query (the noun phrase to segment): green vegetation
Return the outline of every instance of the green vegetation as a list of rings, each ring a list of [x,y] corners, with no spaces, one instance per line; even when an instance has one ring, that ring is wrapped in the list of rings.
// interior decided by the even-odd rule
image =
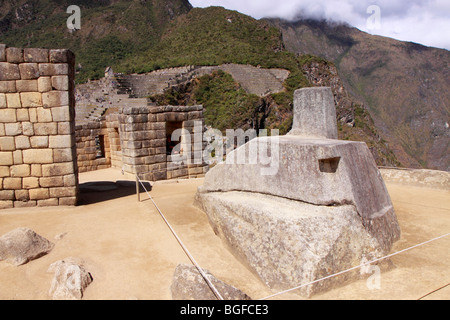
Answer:
[[[159,105],[187,105],[202,104],[205,109],[205,123],[224,132],[230,128],[250,128],[255,115],[254,112],[261,101],[258,96],[247,93],[229,74],[219,70],[209,75],[205,75],[182,87],[174,87],[168,90],[163,94],[150,97],[151,100]]]

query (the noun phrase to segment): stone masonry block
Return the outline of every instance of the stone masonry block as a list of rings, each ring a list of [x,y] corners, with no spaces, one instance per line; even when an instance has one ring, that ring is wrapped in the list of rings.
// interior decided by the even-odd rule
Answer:
[[[73,174],[75,173],[74,166],[73,162],[68,162],[64,163],[46,164],[42,165],[42,175],[45,177],[58,176],[62,176],[66,175]]]
[[[13,161],[15,165],[23,164],[23,159],[22,150],[15,150],[17,151],[13,151]]]
[[[0,62],[5,62],[6,60],[6,45],[4,44],[0,44]]]
[[[29,195],[31,200],[39,200],[48,199],[49,197],[49,189],[47,188],[40,188],[36,189],[30,189],[29,191]]]
[[[42,165],[40,164],[31,164],[31,176],[36,177],[41,177],[42,175]]]
[[[23,48],[9,47],[7,48],[6,49],[6,57],[8,62],[13,63],[20,63],[24,61],[23,58]]]
[[[52,115],[51,110],[46,108],[40,107],[36,109],[37,114],[37,118],[38,122],[43,123],[53,122]]]
[[[45,63],[49,62],[49,51],[48,49],[36,48],[24,48],[23,53],[25,62]]]
[[[0,116],[1,122],[8,123],[16,122],[17,121],[16,114],[16,110],[12,109],[0,109]]]
[[[14,177],[6,177],[8,178],[4,178],[3,184],[3,188],[6,190],[18,190],[22,188],[22,178]]]
[[[53,150],[51,149],[30,149],[26,150],[23,150],[23,160],[25,164],[48,164],[53,163]]]
[[[34,148],[48,148],[49,143],[49,139],[48,136],[31,136],[30,139],[31,147]]]
[[[14,200],[14,190],[0,190],[0,200]]]
[[[30,175],[30,165],[26,164],[21,164],[23,165],[19,165],[11,166],[10,170],[11,174],[11,177],[29,177]]]
[[[71,121],[71,115],[69,106],[65,106],[61,107],[55,107],[51,108],[51,110],[53,121],[58,122],[67,122]]]
[[[29,114],[28,109],[22,108],[18,109],[16,109],[16,111],[17,121],[21,122],[25,122],[29,121]]]
[[[20,65],[19,63],[20,75],[22,80],[38,79],[40,75],[39,68],[37,63],[21,63]]]
[[[22,107],[21,103],[20,94],[18,93],[7,93],[6,96],[7,104],[8,108],[20,108]]]
[[[28,149],[31,147],[30,142],[30,140],[28,136],[27,136],[20,135],[15,137],[15,143],[16,149]]]
[[[14,207],[14,202],[11,200],[0,200],[0,209],[14,208],[12,207]]]
[[[49,188],[50,197],[55,198],[68,197],[72,197],[76,196],[76,189],[73,187],[56,187],[54,188]]]
[[[52,148],[71,148],[74,144],[74,140],[71,135],[56,135],[54,136],[50,136],[49,139],[49,147]]]
[[[23,92],[19,94],[21,95],[20,96],[23,108],[40,107],[43,105],[42,101],[42,97],[41,93],[37,92]],[[36,81],[36,85],[37,87],[37,83]]]
[[[53,158],[55,163],[65,162],[69,162],[73,160],[73,158],[72,149],[68,148],[64,148],[62,149],[54,149],[53,152]]]
[[[4,93],[0,93],[0,109],[4,108],[8,108],[7,107],[6,95]]]
[[[64,180],[62,176],[56,176],[54,177],[43,177],[39,178],[39,184],[40,186],[45,188],[54,187],[63,187],[64,185]]]
[[[52,90],[52,83],[51,78],[50,76],[44,77],[41,76],[37,81],[38,81],[38,91],[42,93],[43,92],[47,92]]]
[[[21,135],[22,133],[22,124],[20,123],[6,123],[5,126],[5,132],[7,136],[14,136]]]
[[[12,152],[2,152],[4,151],[0,152],[0,166],[8,166],[13,165],[13,157]]]
[[[16,88],[17,92],[34,92],[38,91],[38,80],[34,79],[36,80],[16,80]]]
[[[52,76],[51,80],[52,82],[52,86],[54,90],[62,91],[66,91],[69,90],[69,77],[66,75],[62,75],[64,76]]]
[[[68,75],[69,71],[68,64],[64,63],[40,63],[39,66],[39,71],[42,76],[67,75]]]
[[[44,106],[47,107],[55,107],[68,106],[69,104],[69,92],[67,91],[49,91],[51,92],[46,92],[42,94],[42,98]]]
[[[29,194],[28,190],[15,190],[15,203],[20,202],[27,202],[29,199],[30,201]]]
[[[37,113],[37,108],[28,108],[29,114],[29,120],[31,123],[35,123],[38,122]]]
[[[0,92],[3,93],[12,93],[16,92],[16,81],[12,80],[13,81],[0,81]],[[1,75],[1,71],[0,73]]]
[[[75,206],[77,203],[77,198],[75,197],[62,197],[64,198],[59,198],[59,206]]]
[[[16,150],[14,137],[0,137],[0,151],[14,151]]]
[[[70,61],[73,57],[73,53],[66,49],[50,49],[49,54],[49,58],[51,63],[63,63],[70,62]]]
[[[32,136],[34,135],[34,131],[33,124],[30,122],[22,122],[22,130],[24,135],[28,136]]]
[[[24,189],[32,189],[39,188],[39,178],[35,177],[24,177],[22,183],[23,190]]]
[[[64,186],[67,187],[72,187],[77,185],[77,175],[73,174],[68,175],[64,176]]]
[[[58,134],[62,135],[71,134],[75,133],[75,126],[70,122],[58,122]],[[53,116],[54,118],[54,115]]]
[[[10,173],[9,166],[0,166],[0,178],[9,177]]]
[[[59,202],[57,198],[49,198],[51,199],[47,199],[37,200],[37,206],[39,207],[43,207],[58,206]]]
[[[35,135],[45,135],[43,136],[50,135],[56,135],[57,133],[57,123],[53,122],[49,123],[36,123],[33,125],[34,129]],[[1,113],[1,109],[0,111]]]

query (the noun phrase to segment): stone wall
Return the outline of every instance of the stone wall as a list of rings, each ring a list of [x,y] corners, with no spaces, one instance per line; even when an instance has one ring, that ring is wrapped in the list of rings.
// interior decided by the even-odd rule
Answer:
[[[78,168],[79,172],[95,171],[96,170],[105,169],[111,167],[111,157],[109,132],[105,121],[96,121],[81,125],[76,125],[76,136],[77,158]]]
[[[118,117],[122,151],[123,168],[125,172],[137,173],[141,179],[153,181],[180,178],[191,178],[201,176],[207,171],[208,166],[201,161],[201,154],[204,146],[202,141],[203,125],[203,106],[172,106],[150,107],[122,107]],[[174,128],[183,129],[186,134],[180,137],[181,150],[180,155],[183,159],[176,162],[167,151],[167,139],[168,129],[171,124],[177,124]],[[198,145],[192,143],[195,133],[200,140]],[[202,123],[196,128],[201,132],[194,132],[194,121]],[[195,162],[193,158],[200,159],[200,163]],[[186,140],[188,134],[192,141]]]
[[[0,208],[32,206],[76,205],[78,182],[77,173],[74,116],[74,56],[69,50],[57,49],[11,48],[0,43]]]
[[[381,167],[380,170],[382,176],[385,182],[392,183],[402,184],[410,186],[424,187],[428,188],[446,190],[450,190],[450,172],[444,171],[421,169],[388,168]]]

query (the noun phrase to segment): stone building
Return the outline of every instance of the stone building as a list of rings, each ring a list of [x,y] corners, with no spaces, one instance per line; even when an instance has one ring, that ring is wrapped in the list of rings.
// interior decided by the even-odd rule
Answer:
[[[78,187],[74,117],[74,56],[69,50],[61,50],[9,48],[0,43],[0,208],[7,208],[29,206],[75,205]]]
[[[202,106],[169,106],[161,107],[149,106],[146,99],[134,99],[125,94],[116,93],[111,86],[111,94],[118,98],[102,110],[98,117],[84,117],[80,123],[76,123],[75,106],[77,99],[75,95],[74,68],[75,58],[72,52],[62,49],[12,48],[0,43],[0,209],[28,206],[76,205],[78,193],[78,173],[112,167],[117,167],[129,173],[138,174],[141,179],[152,181],[179,178],[189,178],[202,176],[209,166],[200,159],[203,148],[202,135],[204,128]]]
[[[76,140],[79,172],[91,171],[111,167],[118,167],[129,173],[138,174],[141,179],[152,181],[180,178],[195,178],[205,174],[208,167],[201,159],[201,154],[204,148],[202,137],[204,126],[202,106],[145,106],[122,107],[116,112],[111,112],[98,120],[76,126]],[[177,159],[173,159],[172,150],[178,146],[180,150],[176,151]],[[171,134],[179,134],[175,140]],[[196,135],[197,143],[193,142]]]

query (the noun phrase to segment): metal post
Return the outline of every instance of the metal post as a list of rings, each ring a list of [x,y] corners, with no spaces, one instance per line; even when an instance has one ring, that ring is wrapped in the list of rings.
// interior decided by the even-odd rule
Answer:
[[[140,190],[139,183],[139,179],[136,173],[136,190],[138,201],[139,203],[140,201]]]

